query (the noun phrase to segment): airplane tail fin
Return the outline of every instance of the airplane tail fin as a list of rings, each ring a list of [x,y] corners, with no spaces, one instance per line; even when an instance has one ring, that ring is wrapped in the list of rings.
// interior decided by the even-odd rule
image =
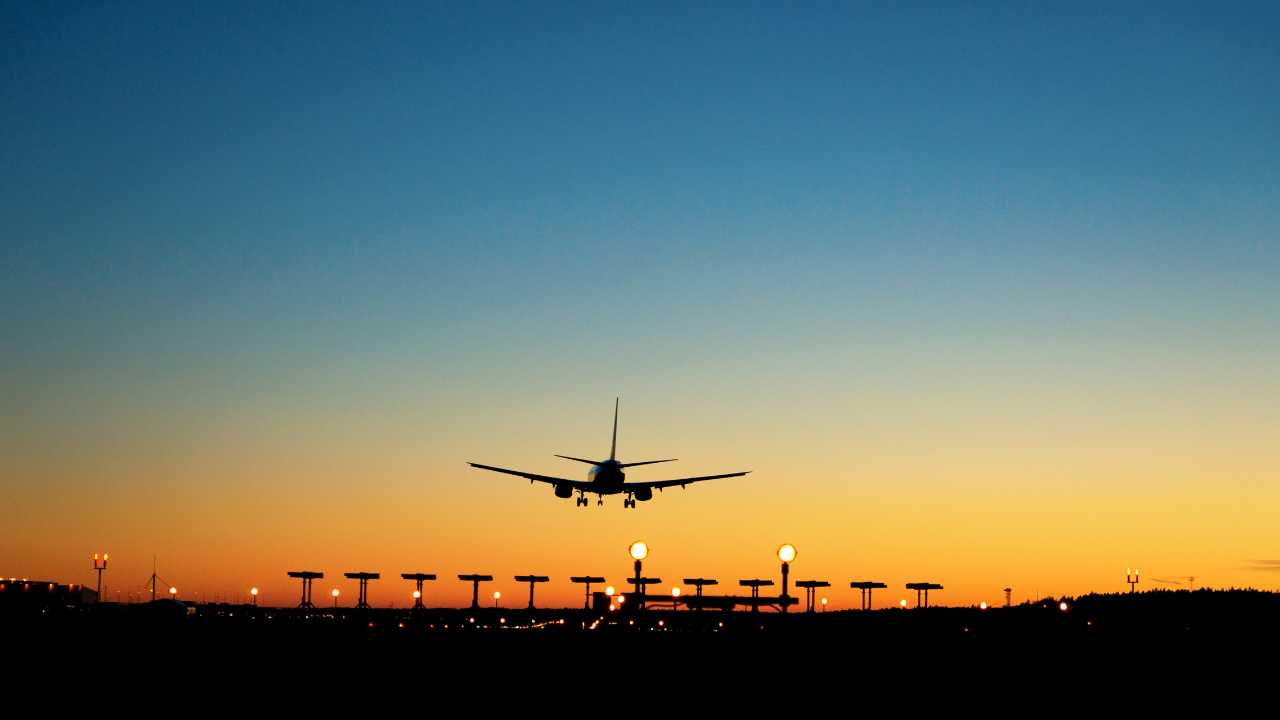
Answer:
[[[615,397],[615,418],[613,430],[613,436],[611,448],[610,460],[616,460],[616,440],[617,430],[618,408],[618,403],[619,399]]]

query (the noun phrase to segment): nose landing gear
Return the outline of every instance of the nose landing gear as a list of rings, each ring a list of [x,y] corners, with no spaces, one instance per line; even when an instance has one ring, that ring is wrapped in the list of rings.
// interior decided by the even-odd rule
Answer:
[[[624,508],[628,507],[633,508],[636,506],[636,499],[629,497],[624,499]]]
[[[586,499],[584,495],[576,499],[575,503],[579,506],[586,506],[588,503],[587,497]]]

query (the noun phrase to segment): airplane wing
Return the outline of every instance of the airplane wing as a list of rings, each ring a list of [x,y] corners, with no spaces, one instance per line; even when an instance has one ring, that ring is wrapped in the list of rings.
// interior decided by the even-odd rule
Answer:
[[[645,487],[658,489],[675,486],[683,486],[687,484],[702,481],[734,477],[742,476],[747,474],[751,471],[736,473],[669,480],[650,482],[625,483],[623,487],[628,490],[635,488]]]
[[[584,481],[577,481],[499,468],[469,462],[467,463],[473,467],[526,478],[532,481],[538,481],[556,485],[560,485],[572,487],[576,489],[588,489],[589,483]]]

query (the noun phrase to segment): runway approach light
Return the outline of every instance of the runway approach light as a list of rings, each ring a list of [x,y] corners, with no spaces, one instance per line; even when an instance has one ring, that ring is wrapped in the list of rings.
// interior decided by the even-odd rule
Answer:
[[[901,602],[900,600],[900,606],[904,608],[907,606],[907,602],[906,600],[902,600]]]
[[[980,608],[984,610],[988,608],[987,603],[983,602],[981,603],[980,604]]]
[[[611,586],[610,586],[606,588],[605,592],[606,596],[612,597],[615,593],[615,589]]]
[[[1059,606],[1060,610],[1065,611],[1069,610],[1068,609],[1068,604],[1064,602],[1061,602]]]
[[[421,597],[421,593],[420,592],[415,590],[412,595],[415,599]]]
[[[501,598],[501,593],[499,592],[494,592],[493,596],[495,600],[495,601]]]
[[[339,596],[339,590],[335,588],[332,592],[332,596],[336,598],[337,597]]]
[[[679,588],[678,587],[676,588],[672,588],[672,589],[671,593],[673,597],[677,598],[680,596],[681,592]]]
[[[629,551],[630,555],[636,560],[642,560],[647,556],[648,550],[647,545],[643,542],[635,542],[630,546]]]
[[[177,591],[176,588],[171,587],[168,591],[172,594],[170,595],[176,595]]]
[[[252,595],[256,596],[259,592],[257,588],[252,588],[250,592],[251,592]]]
[[[785,563],[790,563],[796,558],[797,552],[793,545],[785,544],[778,549],[777,554],[780,560]]]

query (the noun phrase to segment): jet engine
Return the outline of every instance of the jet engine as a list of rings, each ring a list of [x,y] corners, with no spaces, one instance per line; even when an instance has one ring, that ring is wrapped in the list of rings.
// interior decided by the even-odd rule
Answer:
[[[572,487],[567,485],[556,485],[554,491],[556,496],[560,498],[571,498],[574,492]]]
[[[653,495],[652,488],[648,487],[641,487],[636,490],[634,494],[636,499],[640,501],[647,501],[652,499]]]

